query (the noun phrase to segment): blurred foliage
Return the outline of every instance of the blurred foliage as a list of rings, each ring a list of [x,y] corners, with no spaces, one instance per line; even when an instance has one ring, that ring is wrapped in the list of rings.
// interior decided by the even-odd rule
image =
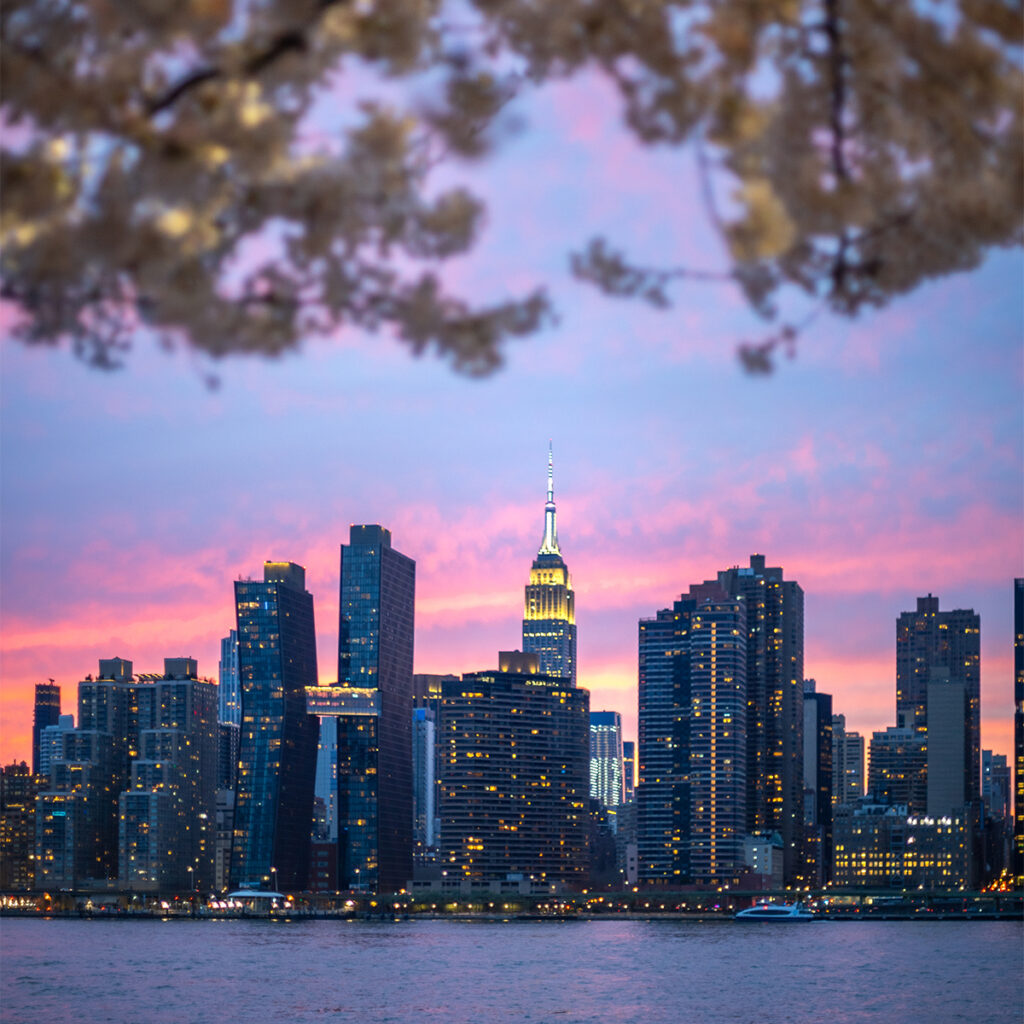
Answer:
[[[677,279],[717,277],[740,288],[761,317],[776,320],[779,290],[792,285],[835,314],[851,315],[913,289],[928,278],[976,266],[988,249],[1022,242],[1021,6],[1002,0],[893,3],[889,0],[557,0],[183,0],[175,5],[151,0],[7,0],[2,9],[2,295],[19,310],[18,334],[29,343],[70,341],[81,356],[102,367],[119,363],[141,327],[214,356],[240,352],[275,354],[345,325],[389,331],[419,352],[432,348],[465,372],[485,373],[500,364],[502,343],[538,330],[553,314],[544,290],[481,308],[445,287],[443,262],[471,249],[482,227],[482,204],[465,189],[432,190],[431,173],[444,162],[485,158],[518,96],[549,81],[595,70],[615,82],[629,129],[649,146],[692,146],[702,174],[706,211],[725,241],[733,263],[716,274],[688,267],[640,267],[601,237],[571,255],[574,273],[609,293],[667,306]],[[739,351],[749,371],[767,371],[779,349],[792,348],[798,326],[777,323]],[[313,132],[314,106],[326,97],[339,111],[337,131]]]

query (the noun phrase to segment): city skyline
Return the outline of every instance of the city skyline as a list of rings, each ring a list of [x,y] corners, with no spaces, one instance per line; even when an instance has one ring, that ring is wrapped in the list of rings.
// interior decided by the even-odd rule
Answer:
[[[982,738],[981,745],[1009,756],[1013,748],[1012,735],[1013,705],[1011,700],[1006,701],[1006,708],[986,709],[985,695],[991,693],[992,684],[985,685],[985,663],[982,655]],[[628,685],[613,689],[613,698],[594,703],[594,711],[607,709],[622,715],[624,736],[637,736],[637,704],[636,675],[634,671],[631,691]],[[845,695],[837,685],[835,696],[837,713],[842,713],[847,706],[852,711],[850,731],[859,731],[868,735],[874,731],[879,731],[891,726],[897,713],[895,709],[888,711],[883,710],[880,718],[868,725],[869,719],[858,713],[855,699],[848,705],[844,703]],[[5,752],[2,756],[2,763],[24,759],[31,763],[32,721],[32,702],[30,698],[24,722],[16,723],[17,731],[23,733],[31,747],[26,755],[20,755],[15,745],[10,742],[10,731],[6,725],[1,740]],[[85,677],[90,667],[86,666],[77,676],[57,680],[57,687],[63,685],[61,710],[64,714],[74,710],[73,687]],[[484,659],[476,668],[465,665],[442,668],[439,663],[432,663],[431,671],[435,673],[461,675],[465,673],[480,671],[488,663]],[[201,669],[200,677],[216,679],[220,658],[196,658]],[[325,648],[336,654],[337,650],[337,632],[333,636],[333,645],[330,634],[319,628],[315,631],[318,652]],[[93,652],[93,661],[100,657],[127,657],[133,654],[133,650],[115,652],[97,647]],[[318,674],[320,685],[335,684],[337,673],[330,676],[322,671]],[[176,649],[174,638],[164,641],[164,650]],[[323,605],[330,609],[331,605],[330,597],[323,600],[317,599],[317,606]],[[982,652],[986,648],[985,639],[985,627],[982,623]],[[135,658],[128,657],[140,664],[142,672],[151,670]],[[954,610],[952,605],[943,600],[943,610]],[[889,655],[895,665],[895,645]],[[238,581],[248,579],[248,575],[239,574]],[[4,706],[6,719],[8,703],[5,699]],[[222,637],[217,643],[218,651],[224,638]],[[899,626],[899,615],[892,619]],[[417,672],[423,671],[417,663],[415,667]],[[916,600],[920,601],[926,595],[919,595]],[[190,653],[179,656],[193,658]],[[592,684],[589,688],[593,694],[595,688]],[[995,736],[995,739],[985,739],[986,736]],[[685,588],[678,591],[685,596]],[[810,669],[805,669],[805,674],[810,674]],[[739,568],[739,562],[731,567]],[[1008,584],[1008,591],[1012,584],[1012,579]],[[586,686],[585,680],[578,685]],[[984,727],[988,718],[988,729]],[[12,753],[5,753],[9,747]],[[942,595],[934,595],[937,600]],[[336,581],[334,590],[339,587]],[[928,599],[934,596],[929,592]],[[896,673],[893,668],[893,680]],[[159,661],[166,655],[161,655]],[[1002,741],[1004,746],[998,745]]]
[[[1012,728],[1012,578],[1024,573],[1021,253],[993,252],[976,270],[943,278],[852,322],[820,314],[769,380],[743,375],[735,345],[770,331],[728,287],[687,283],[668,312],[604,298],[573,281],[563,258],[567,241],[604,231],[634,253],[701,266],[722,263],[722,244],[704,224],[695,170],[685,157],[637,146],[620,127],[618,102],[593,82],[554,86],[521,108],[530,130],[491,159],[452,174],[494,200],[472,267],[455,261],[449,272],[464,291],[497,298],[546,282],[558,296],[561,322],[505,349],[506,365],[484,381],[465,378],[430,356],[415,360],[391,338],[350,331],[306,343],[301,354],[274,361],[203,362],[183,352],[168,355],[141,337],[124,371],[103,374],[52,348],[0,344],[2,458],[0,758],[30,758],[32,687],[53,676],[68,694],[100,657],[123,656],[149,672],[170,654],[194,656],[202,674],[215,677],[220,642],[234,622],[230,581],[277,557],[302,563],[317,604],[320,681],[334,681],[338,549],[351,523],[381,523],[417,563],[416,673],[474,672],[491,666],[494,651],[518,646],[529,563],[536,554],[544,502],[541,474],[549,438],[557,458],[559,538],[575,591],[579,685],[591,689],[594,708],[621,711],[625,737],[636,737],[636,622],[665,606],[691,581],[760,552],[800,582],[807,596],[805,670],[864,737],[894,721],[895,619],[929,591],[947,608],[973,608],[982,618],[982,746],[1009,753]],[[203,385],[208,371],[221,377],[219,391]]]

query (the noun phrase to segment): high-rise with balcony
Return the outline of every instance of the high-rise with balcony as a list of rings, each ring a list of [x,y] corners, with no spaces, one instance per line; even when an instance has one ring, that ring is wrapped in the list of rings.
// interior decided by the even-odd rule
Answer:
[[[747,817],[746,740],[747,698],[747,627],[745,598],[729,598],[716,582],[693,586],[673,606],[639,622],[639,781],[637,789],[638,871],[642,882],[664,886],[690,882],[722,884],[741,873]]]
[[[338,681],[336,698],[323,704],[319,713],[336,717],[338,858],[339,887],[379,892],[399,891],[412,878],[413,781],[412,776],[412,679],[414,635],[415,561],[393,548],[390,531],[378,525],[352,525],[349,544],[341,546]]]
[[[499,652],[499,670],[469,673],[460,680],[443,681],[440,730],[444,769],[442,781],[440,859],[447,876],[473,880],[503,881],[516,876],[537,881],[562,883],[575,888],[586,886],[588,866],[588,735],[589,691],[570,686],[566,677],[539,673],[536,656],[518,652]]]
[[[239,580],[235,584],[242,723],[240,736],[231,863],[231,884],[252,883],[301,890],[307,887],[318,734],[318,719],[306,712],[306,688],[318,682],[313,599],[305,588],[305,569],[291,562],[266,562],[263,581]]]
[[[525,589],[522,652],[537,654],[541,673],[569,679],[572,685],[576,685],[576,631],[574,601],[571,579],[558,542],[553,482],[553,455],[549,445],[547,488],[544,533],[537,555],[531,566],[530,579]]]

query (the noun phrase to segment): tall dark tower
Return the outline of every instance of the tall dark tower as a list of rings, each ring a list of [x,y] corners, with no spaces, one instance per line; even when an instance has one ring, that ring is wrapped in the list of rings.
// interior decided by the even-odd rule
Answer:
[[[747,831],[779,831],[784,845],[784,879],[790,885],[797,877],[802,849],[803,817],[803,691],[804,609],[802,588],[794,581],[785,581],[782,567],[766,567],[765,555],[753,554],[748,568],[735,567],[718,573],[718,583],[730,597],[744,596],[747,610]]]
[[[897,725],[912,729],[919,734],[927,735],[929,682],[946,673],[951,681],[962,680],[966,691],[968,736],[966,794],[970,800],[980,796],[980,616],[970,609],[939,610],[939,598],[929,595],[918,598],[916,612],[903,612],[897,620],[896,657],[897,692],[896,697]]]
[[[35,696],[32,739],[32,775],[38,774],[40,765],[39,754],[40,736],[44,728],[58,724],[60,715],[61,704],[60,687],[51,680],[47,683],[35,684]]]
[[[1024,877],[1024,578],[1015,578],[1014,585],[1014,731],[1014,832],[1015,872],[1019,884]]]
[[[357,888],[377,892],[396,892],[412,878],[412,680],[414,636],[415,562],[392,547],[390,531],[378,525],[352,525],[349,544],[341,546],[338,683],[342,705],[337,718],[339,885],[343,888]]]
[[[522,652],[538,654],[541,673],[567,678],[576,686],[576,631],[573,593],[569,571],[562,557],[557,538],[556,509],[553,493],[553,455],[549,444],[547,500],[545,506],[545,525],[543,538],[536,558],[532,563],[529,583],[525,589]]]
[[[317,717],[307,714],[305,689],[317,683],[317,667],[313,599],[305,588],[305,569],[291,562],[266,562],[263,582],[237,581],[235,585],[242,725],[239,740],[239,757],[231,864],[231,884],[254,883],[298,890],[307,889],[318,733]]]

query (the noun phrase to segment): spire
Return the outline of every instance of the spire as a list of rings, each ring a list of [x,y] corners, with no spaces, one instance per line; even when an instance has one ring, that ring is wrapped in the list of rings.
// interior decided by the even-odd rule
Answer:
[[[556,522],[556,508],[554,500],[553,483],[553,458],[552,445],[549,440],[547,496],[545,507],[545,525],[544,536],[538,554],[561,554],[558,544]]]

